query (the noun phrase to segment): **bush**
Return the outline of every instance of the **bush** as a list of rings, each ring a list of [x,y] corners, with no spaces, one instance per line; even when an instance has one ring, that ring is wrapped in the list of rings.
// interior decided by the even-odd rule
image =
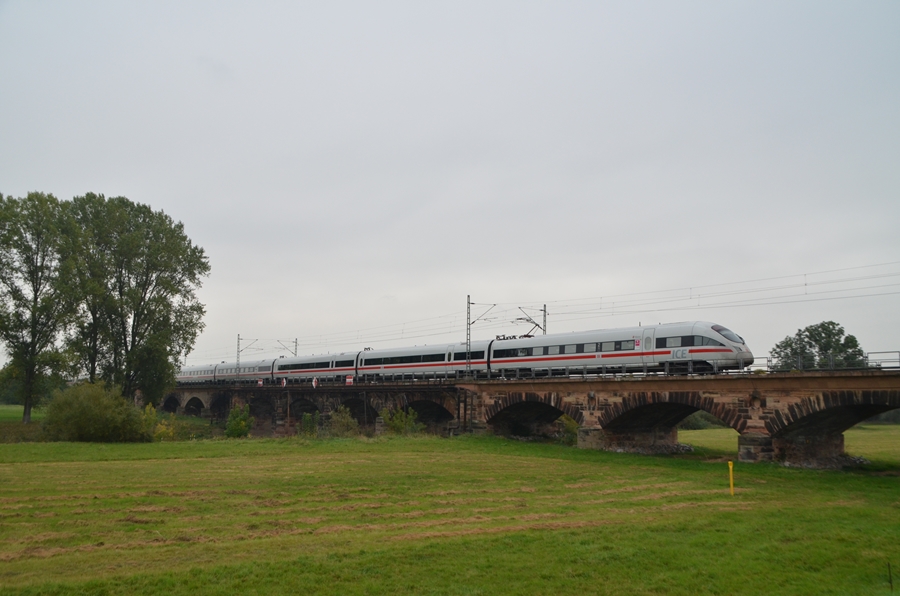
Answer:
[[[225,435],[230,438],[239,438],[248,437],[255,421],[250,415],[250,408],[248,404],[241,408],[232,408],[230,412],[226,425]]]
[[[142,413],[142,427],[145,433],[154,438],[158,422],[158,417],[156,408],[154,407],[152,403],[148,403],[145,407]]]
[[[49,440],[58,441],[101,442],[139,442],[151,440],[151,434],[145,429],[144,418],[139,410],[121,396],[120,391],[95,384],[86,383],[73,386],[61,391],[56,392],[48,407],[44,423],[44,432]]]
[[[561,427],[558,437],[558,441],[562,444],[571,446],[575,446],[577,442],[579,423],[567,415],[563,414],[557,421],[557,425]]]
[[[865,421],[869,423],[896,424],[900,424],[900,409],[895,409],[878,415]]]
[[[298,426],[297,433],[305,437],[312,438],[318,438],[319,433],[320,416],[318,410],[314,414],[304,413]]]
[[[355,436],[359,434],[359,423],[345,406],[339,406],[331,415],[328,425],[328,431],[331,436],[336,437],[342,437]]]
[[[407,410],[400,409],[395,411],[384,407],[379,414],[383,419],[388,432],[400,435],[406,435],[417,434],[425,429],[425,425],[417,422],[417,412],[411,408]]]
[[[711,414],[702,410],[698,410],[680,422],[677,426],[678,429],[685,430],[700,430],[719,427],[725,427],[728,425]]]

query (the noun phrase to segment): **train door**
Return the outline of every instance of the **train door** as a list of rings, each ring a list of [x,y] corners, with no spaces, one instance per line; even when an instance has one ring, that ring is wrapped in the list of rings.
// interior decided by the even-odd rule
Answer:
[[[646,365],[655,365],[657,361],[656,357],[652,355],[655,351],[654,334],[655,328],[645,328],[643,331],[643,336],[641,342],[641,351],[643,355],[643,363]]]

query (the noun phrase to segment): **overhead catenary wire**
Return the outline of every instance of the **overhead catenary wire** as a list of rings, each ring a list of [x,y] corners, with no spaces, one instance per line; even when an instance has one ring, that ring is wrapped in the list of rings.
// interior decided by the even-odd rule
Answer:
[[[900,283],[866,284],[862,282],[900,277],[900,270],[883,271],[860,275],[834,275],[899,266],[900,261],[875,264],[712,284],[697,284],[666,289],[557,300],[478,303],[471,304],[488,308],[477,320],[479,332],[487,335],[523,324],[521,309],[545,310],[552,305],[554,321],[569,322],[606,319],[652,313],[743,308],[812,302],[858,299],[894,295],[900,292],[876,292],[872,290],[896,288]],[[384,344],[399,341],[442,340],[451,343],[462,342],[466,328],[462,312],[434,316],[331,333],[302,336],[297,340],[291,340],[295,350],[286,350],[284,344],[259,347],[261,351],[271,354],[293,352],[301,355]],[[209,351],[192,354],[192,360],[207,355],[225,359],[227,351],[234,357],[233,350]],[[283,340],[259,340],[273,344]]]

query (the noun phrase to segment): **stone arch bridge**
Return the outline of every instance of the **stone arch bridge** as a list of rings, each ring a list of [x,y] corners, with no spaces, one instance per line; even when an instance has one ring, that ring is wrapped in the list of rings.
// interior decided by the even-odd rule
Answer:
[[[440,382],[426,381],[380,384],[263,387],[207,386],[180,387],[165,399],[163,409],[223,419],[232,406],[250,403],[252,414],[275,435],[291,432],[303,413],[318,412],[325,417],[342,404],[364,425],[373,425],[381,408],[413,408],[432,431],[447,433],[469,431],[522,435],[546,433],[563,413],[579,424],[579,447],[638,452],[666,452],[677,447],[677,423],[700,409],[714,415],[738,433],[738,457],[743,462],[780,460],[800,465],[827,465],[844,452],[843,432],[860,421],[900,407],[900,372],[854,371],[848,372],[790,373],[664,377],[660,376]]]

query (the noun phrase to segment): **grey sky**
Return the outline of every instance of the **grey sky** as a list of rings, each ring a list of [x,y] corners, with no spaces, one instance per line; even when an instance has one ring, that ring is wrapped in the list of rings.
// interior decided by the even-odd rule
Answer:
[[[93,2],[0,2],[0,192],[18,197],[37,189],[65,199],[91,191],[147,203],[184,222],[188,235],[207,250],[213,270],[201,293],[208,325],[189,361],[197,363],[233,358],[235,337],[301,339],[306,353],[348,348],[464,340],[465,298],[512,307],[550,302],[550,330],[559,331],[694,319],[718,321],[743,335],[757,354],[802,326],[828,319],[839,321],[870,350],[900,349],[900,108],[900,5],[896,2],[345,3]],[[751,290],[803,282],[803,274],[883,263],[896,264],[807,277],[806,281],[845,280],[835,284],[739,294],[738,299],[769,297],[764,306],[717,306],[722,298],[658,304],[607,317],[608,310],[576,316],[582,299],[786,276],[793,278],[717,288]],[[508,311],[474,335],[524,332]],[[427,333],[406,332],[431,317],[444,317]]]

